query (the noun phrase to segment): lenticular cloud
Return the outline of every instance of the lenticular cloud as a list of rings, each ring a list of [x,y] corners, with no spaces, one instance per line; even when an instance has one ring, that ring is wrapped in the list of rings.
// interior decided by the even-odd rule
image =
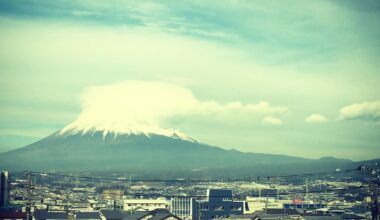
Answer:
[[[189,90],[179,86],[171,84],[155,82],[133,81],[128,81],[123,83],[101,86],[95,86],[87,88],[82,95],[82,112],[79,118],[85,121],[93,123],[118,123],[131,124],[144,122],[157,125],[162,120],[167,117],[179,114],[187,114],[196,107],[197,101]]]
[[[257,104],[250,104],[244,105],[238,101],[222,104],[212,100],[205,101],[201,101],[194,97],[191,91],[178,85],[167,83],[143,81],[126,81],[120,83],[98,86],[92,86],[85,89],[81,96],[82,106],[82,111],[77,120],[65,128],[63,131],[69,130],[75,128],[85,130],[96,128],[96,130],[107,130],[119,132],[138,132],[138,130],[143,130],[149,132],[159,131],[161,122],[170,117],[181,115],[211,115],[240,112],[240,113],[255,114],[263,117],[270,116],[278,116],[287,112],[287,108],[283,107],[272,107],[268,102],[261,102]]]

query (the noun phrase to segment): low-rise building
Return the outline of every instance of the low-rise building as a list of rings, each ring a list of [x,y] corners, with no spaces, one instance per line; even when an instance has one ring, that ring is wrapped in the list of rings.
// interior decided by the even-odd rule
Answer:
[[[201,201],[196,200],[196,210],[193,214],[193,219],[206,219],[223,218],[227,218],[231,215],[240,215],[244,213],[245,207],[245,201],[233,201],[233,195],[232,190],[222,189],[207,189],[207,200],[199,200]]]
[[[124,201],[123,210],[127,211],[134,210],[140,210],[151,211],[157,209],[168,209],[170,204],[170,201],[169,201],[164,198],[147,199],[141,198],[125,198]]]
[[[283,203],[279,201],[272,197],[249,197],[249,195],[246,199],[246,203],[248,207],[248,209],[244,212],[247,213],[253,213],[258,211],[262,211],[266,209],[267,208],[283,208]]]
[[[172,198],[171,201],[170,212],[179,217],[185,220],[189,220],[193,219],[193,214],[195,207],[195,200],[194,198],[186,197],[174,197],[176,198]]]

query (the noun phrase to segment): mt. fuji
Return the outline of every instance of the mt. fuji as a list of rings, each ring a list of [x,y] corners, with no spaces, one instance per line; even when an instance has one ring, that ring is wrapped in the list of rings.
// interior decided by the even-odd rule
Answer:
[[[41,140],[22,148],[0,154],[0,167],[7,170],[68,171],[125,172],[130,174],[154,177],[243,177],[255,175],[263,175],[322,171],[333,170],[351,162],[348,160],[314,160],[290,156],[249,153],[245,153],[235,150],[227,150],[202,143],[175,129],[161,128],[165,119],[174,115],[188,114],[209,108],[213,106],[220,110],[221,105],[199,102],[190,91],[176,85],[148,82],[133,81],[107,86],[96,86],[86,89],[82,97],[82,111],[77,119],[60,130]],[[269,108],[268,104],[259,107]],[[276,108],[275,112],[284,110]]]
[[[218,177],[237,177],[257,175],[268,175],[278,173],[294,173],[332,170],[350,164],[349,160],[332,159],[328,160],[317,160],[281,155],[246,153],[235,150],[227,150],[201,143],[181,132],[171,129],[165,129],[150,125],[142,120],[131,125],[112,123],[108,124],[100,123],[86,123],[80,118],[62,129],[39,141],[22,148],[0,154],[0,166],[4,169],[14,170],[65,171],[120,171],[143,175],[155,176]]]

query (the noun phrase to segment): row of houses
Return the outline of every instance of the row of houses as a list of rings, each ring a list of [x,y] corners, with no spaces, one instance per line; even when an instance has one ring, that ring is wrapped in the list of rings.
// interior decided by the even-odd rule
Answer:
[[[70,214],[66,212],[59,211],[57,212],[37,211],[32,213],[31,220],[66,220],[70,219],[87,220],[177,220],[182,219],[174,215],[165,209],[158,209],[150,211],[128,212],[120,210],[104,210],[97,212],[79,212],[74,214]],[[0,212],[0,220],[27,220],[27,213],[23,212]]]
[[[33,214],[33,220],[60,219],[96,219],[109,220],[144,219],[202,219],[227,218],[231,215],[235,215],[244,214],[245,206],[245,201],[233,201],[233,197],[232,190],[220,189],[209,189],[204,200],[196,200],[195,198],[185,197],[179,197],[173,198],[169,201],[165,198],[145,199],[136,198],[124,199],[122,210],[102,210],[95,212],[83,211],[70,215],[65,212],[57,212],[35,211]],[[5,219],[24,219],[20,213],[16,213],[14,218],[10,215],[4,215],[0,220]]]
[[[354,215],[339,215],[323,212],[305,212],[305,210],[317,210],[325,207],[320,204],[289,204],[288,201],[277,201],[266,198],[249,198],[245,201],[235,201],[233,198],[232,190],[222,189],[209,189],[206,196],[201,200],[189,197],[176,197],[169,200],[165,198],[156,198],[152,199],[140,198],[123,198],[123,206],[114,206],[112,211],[105,209],[94,211],[75,211],[69,210],[69,212],[57,211],[53,212],[43,211],[35,211],[32,215],[32,220],[46,220],[75,219],[106,220],[151,219],[183,219],[187,220],[194,219],[308,219],[312,220],[317,219],[329,219],[333,220],[338,219],[364,219],[366,218]],[[0,209],[0,220],[22,219],[26,219],[26,212],[2,213]],[[120,200],[122,195],[117,194]]]

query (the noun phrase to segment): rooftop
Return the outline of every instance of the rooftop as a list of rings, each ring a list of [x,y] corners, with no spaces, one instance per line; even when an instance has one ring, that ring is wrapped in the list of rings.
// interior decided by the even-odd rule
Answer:
[[[122,211],[116,210],[102,210],[101,213],[106,219],[120,219],[120,220],[126,217],[127,215],[127,213]]]
[[[33,214],[36,219],[68,219],[68,214],[65,212],[47,212],[43,211],[45,212],[36,212]]]
[[[98,212],[78,212],[76,215],[76,219],[100,219],[100,216]]]

